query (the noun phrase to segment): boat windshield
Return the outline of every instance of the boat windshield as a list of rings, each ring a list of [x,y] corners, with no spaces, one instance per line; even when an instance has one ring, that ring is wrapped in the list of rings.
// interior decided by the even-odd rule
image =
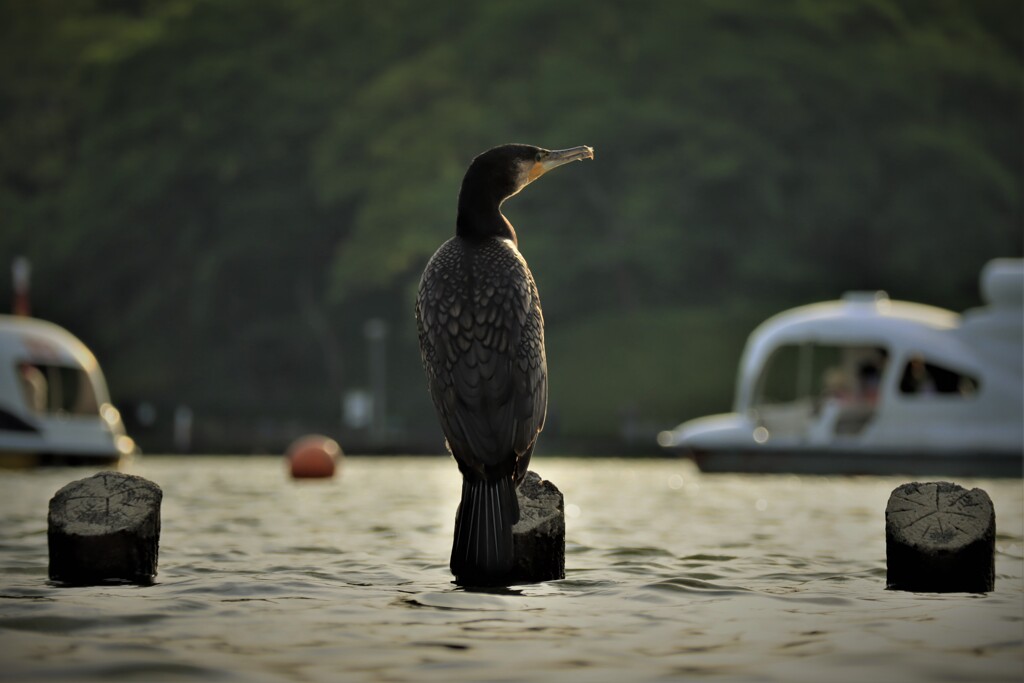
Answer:
[[[18,373],[25,405],[33,412],[40,415],[98,415],[99,407],[95,392],[87,373],[80,368],[57,365],[51,365],[32,363],[19,363]]]
[[[884,347],[869,345],[842,345],[809,343],[781,345],[770,355],[756,384],[753,408],[761,425],[773,436],[805,436],[825,429],[829,435],[855,434],[860,432],[874,416],[881,379],[890,356]]]

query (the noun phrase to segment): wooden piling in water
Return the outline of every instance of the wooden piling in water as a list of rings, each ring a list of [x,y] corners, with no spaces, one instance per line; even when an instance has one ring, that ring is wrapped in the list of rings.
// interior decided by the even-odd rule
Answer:
[[[968,490],[949,482],[915,483],[903,484],[891,493],[885,512],[886,528],[887,588],[919,592],[988,592],[994,589],[994,561],[995,515],[989,495],[981,489]]]
[[[520,520],[513,528],[513,545],[515,558],[514,581],[528,583],[561,579],[565,577],[565,529],[563,496],[557,487],[549,481],[542,480],[539,475],[530,470],[520,484],[517,493],[520,511]]]
[[[48,519],[49,575],[51,580],[70,585],[90,585],[118,581],[144,584],[151,582],[157,571],[162,492],[159,486],[141,477],[117,472],[102,472],[93,476],[70,483],[59,490],[50,501]]]

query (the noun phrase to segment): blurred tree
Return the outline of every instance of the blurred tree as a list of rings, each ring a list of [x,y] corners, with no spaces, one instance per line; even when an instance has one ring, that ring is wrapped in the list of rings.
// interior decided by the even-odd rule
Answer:
[[[415,350],[410,301],[425,260],[452,233],[458,184],[471,157],[494,144],[516,140],[554,148],[591,143],[598,160],[553,174],[505,207],[541,286],[552,349],[552,399],[568,435],[615,430],[621,415],[639,410],[646,419],[671,421],[725,402],[735,365],[717,352],[741,345],[743,326],[787,306],[858,288],[886,288],[891,294],[960,309],[977,303],[977,271],[989,257],[1022,254],[1022,11],[1019,1],[985,0],[976,3],[868,0],[838,3],[718,1],[624,3],[612,0],[424,5],[412,0],[166,0],[0,0],[0,257],[27,254],[36,264],[36,312],[68,325],[98,350],[116,396],[195,405],[198,421],[213,413],[334,417],[340,392],[365,383],[363,323],[373,316],[390,322],[394,419],[403,427],[435,432]],[[615,382],[595,381],[599,355],[563,356],[588,337],[616,345],[634,358]]]

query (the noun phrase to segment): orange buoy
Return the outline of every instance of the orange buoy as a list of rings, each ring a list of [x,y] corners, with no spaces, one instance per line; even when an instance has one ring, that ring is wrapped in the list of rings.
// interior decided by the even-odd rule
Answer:
[[[326,478],[333,477],[338,459],[343,456],[341,449],[337,442],[327,437],[320,435],[308,435],[298,439],[289,446],[286,455],[290,467],[290,471],[293,478]]]

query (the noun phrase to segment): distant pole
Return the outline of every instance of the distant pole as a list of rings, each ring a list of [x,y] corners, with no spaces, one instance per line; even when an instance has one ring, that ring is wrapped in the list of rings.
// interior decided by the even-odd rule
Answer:
[[[374,441],[379,442],[383,440],[386,428],[386,351],[385,343],[388,333],[388,327],[386,322],[378,317],[367,321],[364,326],[364,333],[367,338],[369,363],[370,383],[373,400],[371,434]]]
[[[193,430],[193,411],[186,405],[180,405],[175,409],[173,421],[173,434],[175,446],[179,453],[189,453],[191,450]]]
[[[13,315],[27,317],[31,315],[30,295],[31,263],[25,256],[17,256],[12,263],[12,275],[14,292],[12,309]]]

